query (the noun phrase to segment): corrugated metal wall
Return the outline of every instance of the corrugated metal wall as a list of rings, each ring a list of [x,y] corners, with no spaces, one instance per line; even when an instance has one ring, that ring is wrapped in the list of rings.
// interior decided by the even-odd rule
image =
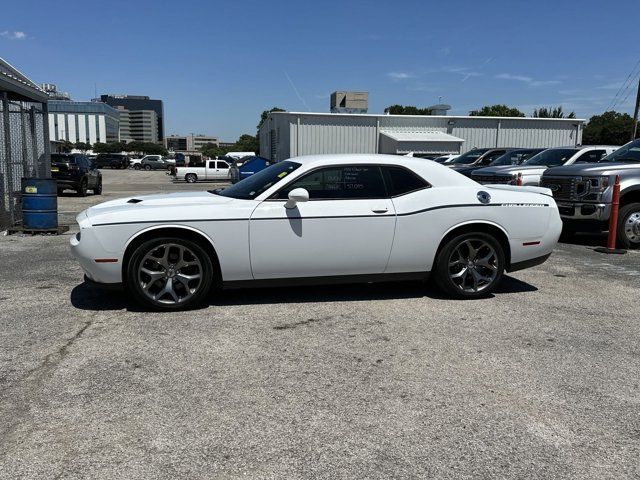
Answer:
[[[582,120],[540,120],[527,118],[515,119],[482,117],[398,116],[353,115],[301,113],[277,113],[271,115],[261,129],[260,136],[261,155],[278,161],[299,155],[339,153],[379,153],[380,130],[402,132],[439,131],[464,139],[461,149],[461,154],[475,147],[552,147],[574,145],[581,143]],[[275,137],[276,145],[272,146],[269,140]],[[271,152],[275,152],[276,158],[272,158]],[[279,132],[274,136],[270,131]]]

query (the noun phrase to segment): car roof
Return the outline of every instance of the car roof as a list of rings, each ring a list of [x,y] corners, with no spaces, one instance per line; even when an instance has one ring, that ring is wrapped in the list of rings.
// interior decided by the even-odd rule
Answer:
[[[476,183],[470,179],[448,167],[427,159],[397,155],[381,154],[327,154],[323,155],[308,155],[290,158],[288,161],[299,163],[309,169],[315,167],[348,164],[362,164],[379,165],[404,166],[417,173],[434,186],[439,185],[458,185],[462,186]]]

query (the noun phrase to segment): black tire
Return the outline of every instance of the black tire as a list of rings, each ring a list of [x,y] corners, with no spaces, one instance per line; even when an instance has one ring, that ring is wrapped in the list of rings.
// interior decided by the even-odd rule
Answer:
[[[151,166],[147,164],[147,165],[144,166],[144,168],[146,171],[150,171],[152,168]]]
[[[81,181],[78,189],[76,190],[78,195],[81,197],[85,197],[87,194],[88,183],[86,178],[85,178],[81,180]]]
[[[60,196],[63,194],[64,190],[65,189],[58,188],[57,191],[57,195]]]
[[[141,169],[140,164],[135,164],[133,168],[135,169],[133,170],[139,170]]]
[[[103,190],[102,182],[102,178],[99,178],[96,186],[93,190],[94,194],[97,195],[101,195]]]
[[[125,286],[139,304],[154,310],[171,311],[188,309],[198,306],[207,300],[214,284],[214,270],[211,259],[205,250],[198,244],[192,241],[175,237],[162,237],[149,240],[138,246],[133,253],[127,266]],[[167,244],[182,246],[191,251],[200,263],[201,269],[200,276],[200,282],[190,298],[173,303],[165,303],[169,298],[161,296],[158,300],[154,300],[147,295],[138,277],[138,273],[145,256]],[[159,279],[160,282],[165,281],[164,279]],[[176,270],[176,274],[181,270]]]
[[[636,249],[640,248],[640,221],[639,215],[640,213],[640,203],[631,203],[620,208],[618,218],[617,233],[617,242],[620,247],[626,249]]]
[[[189,173],[185,175],[185,181],[188,183],[196,183],[197,181],[197,175],[193,173]]]
[[[452,238],[442,245],[436,257],[436,261],[434,270],[436,283],[442,291],[451,297],[465,299],[473,299],[486,297],[491,294],[502,279],[506,263],[504,250],[499,241],[491,235],[483,232],[468,232]],[[472,261],[473,265],[467,265],[467,260],[461,257],[453,267],[449,265],[460,252],[459,248],[465,249],[466,242],[470,242],[474,246],[485,244],[491,248],[479,247],[474,258],[481,259],[483,254],[488,255],[492,248],[494,254],[490,260],[491,268],[485,267]],[[490,276],[491,280],[480,286],[474,280],[476,272],[480,275]],[[465,268],[467,272],[461,280],[462,286],[453,279],[451,275],[462,273]],[[477,291],[463,289],[468,285],[471,289],[476,285]],[[455,271],[459,265],[464,265],[459,271]]]

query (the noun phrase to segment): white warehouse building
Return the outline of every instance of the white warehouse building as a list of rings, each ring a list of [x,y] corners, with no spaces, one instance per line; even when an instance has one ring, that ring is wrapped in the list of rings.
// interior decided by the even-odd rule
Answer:
[[[404,154],[409,153],[436,154],[463,153],[473,148],[502,147],[527,147],[536,148],[566,146],[574,146],[581,143],[585,119],[556,119],[521,117],[442,116],[438,115],[419,116],[288,112],[271,112],[259,130],[260,154],[264,158],[276,161],[302,155],[348,153],[371,153]]]

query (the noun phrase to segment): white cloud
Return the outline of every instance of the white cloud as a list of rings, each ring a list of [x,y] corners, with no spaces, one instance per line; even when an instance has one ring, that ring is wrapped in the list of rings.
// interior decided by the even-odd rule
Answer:
[[[517,81],[522,82],[535,87],[539,86],[554,85],[561,83],[560,81],[556,80],[537,80],[531,77],[522,75],[517,75],[506,73],[502,73],[495,76],[496,79],[501,79],[506,80]]]
[[[0,36],[7,38],[11,40],[21,40],[26,38],[28,36],[24,33],[26,32],[18,31],[2,31],[4,32],[0,32]]]
[[[403,80],[408,79],[413,77],[414,76],[410,74],[405,72],[391,72],[387,74],[387,76],[395,80]]]

